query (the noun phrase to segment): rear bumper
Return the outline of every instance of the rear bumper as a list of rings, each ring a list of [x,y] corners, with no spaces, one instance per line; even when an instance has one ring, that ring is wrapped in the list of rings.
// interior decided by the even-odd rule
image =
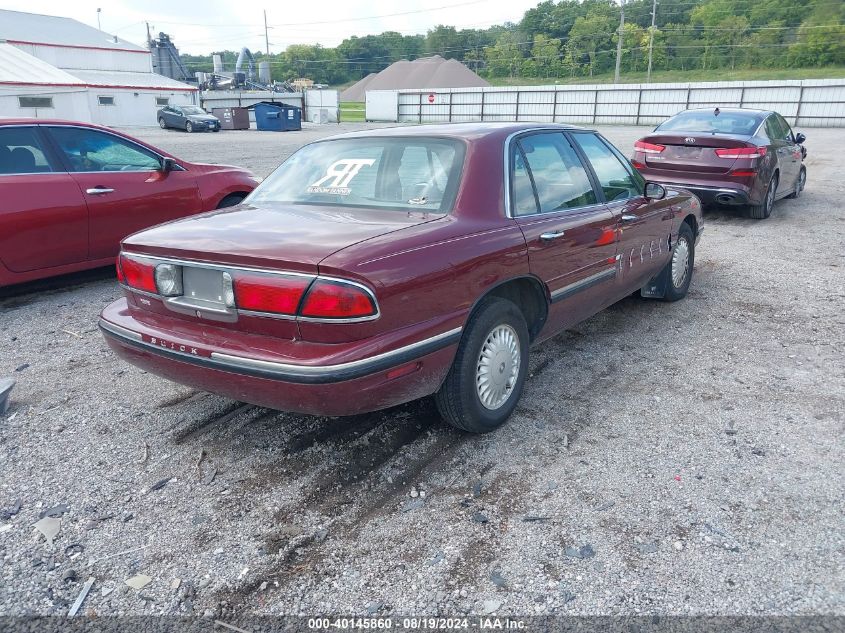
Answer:
[[[345,362],[309,364],[294,362],[289,357],[276,359],[227,353],[205,340],[192,341],[135,319],[123,299],[106,308],[101,317],[99,326],[109,346],[123,359],[150,372],[177,382],[253,404],[291,412],[335,416],[355,414],[382,409],[429,395],[439,388],[452,362],[461,333],[461,328],[455,328],[399,348]],[[401,369],[394,378],[389,372]]]
[[[749,193],[746,188],[740,186],[734,187],[717,187],[692,184],[678,183],[665,183],[677,187],[684,188],[697,196],[705,206],[723,205],[728,206],[742,206],[750,204]]]

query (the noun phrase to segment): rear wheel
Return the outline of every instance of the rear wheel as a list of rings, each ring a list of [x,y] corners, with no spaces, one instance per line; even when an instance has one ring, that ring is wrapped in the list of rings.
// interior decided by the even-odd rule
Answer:
[[[775,199],[778,181],[777,174],[775,174],[770,181],[765,194],[761,205],[749,205],[749,214],[751,218],[758,219],[765,219],[770,217]]]
[[[186,132],[190,133],[193,132],[193,126],[191,122],[189,121],[187,122],[186,123]]]
[[[165,129],[167,126],[164,118],[162,117],[161,116],[158,120],[158,121],[160,128]]]
[[[806,184],[806,167],[802,165],[793,193],[786,197],[791,199],[798,198],[801,193],[804,189]]]
[[[496,297],[490,297],[482,301],[469,320],[452,366],[441,388],[435,395],[436,406],[444,420],[458,429],[475,433],[490,432],[501,426],[512,414],[523,391],[528,365],[528,329],[521,311],[513,302]]]

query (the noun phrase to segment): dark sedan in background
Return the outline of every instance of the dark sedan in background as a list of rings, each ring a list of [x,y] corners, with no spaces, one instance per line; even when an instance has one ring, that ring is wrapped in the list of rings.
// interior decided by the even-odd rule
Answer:
[[[210,131],[217,132],[221,129],[219,119],[198,106],[189,105],[187,106],[166,106],[158,111],[158,121],[159,125],[162,129],[169,128],[184,130],[188,132],[201,131]]]
[[[805,140],[804,134],[794,133],[784,118],[776,112],[737,108],[687,109],[658,126],[653,133],[636,142],[632,162],[645,178],[656,182],[683,187],[697,195],[705,205],[747,205],[751,218],[764,219],[770,216],[774,202],[783,197],[797,198],[806,185],[807,172],[803,162],[806,152],[802,144]]]
[[[3,119],[0,126],[0,287],[111,264],[118,251],[120,241],[131,233],[170,220],[236,204],[255,188],[258,181],[250,172],[234,167],[186,162],[129,136],[101,126],[66,121],[37,119]]]

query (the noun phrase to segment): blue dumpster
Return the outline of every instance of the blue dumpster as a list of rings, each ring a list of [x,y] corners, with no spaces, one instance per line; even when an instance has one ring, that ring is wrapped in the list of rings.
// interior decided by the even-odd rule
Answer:
[[[301,108],[283,103],[273,102],[260,102],[254,105],[256,125],[257,129],[265,131],[280,131],[301,130]]]

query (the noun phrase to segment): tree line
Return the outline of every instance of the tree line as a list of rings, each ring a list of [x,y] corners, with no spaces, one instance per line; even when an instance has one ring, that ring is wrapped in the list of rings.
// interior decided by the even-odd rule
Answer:
[[[484,29],[460,29],[442,24],[419,36],[387,31],[378,35],[350,36],[335,48],[303,44],[289,45],[284,52],[268,55],[256,52],[256,60],[270,62],[273,78],[282,81],[304,76],[320,83],[335,85],[353,81],[382,70],[399,59],[414,59],[435,54],[462,62],[485,78],[518,77],[545,79],[598,75],[614,70],[620,30],[620,6],[611,0],[547,0],[526,11],[519,23],[507,23]],[[620,65],[623,72],[646,71],[650,49],[654,70],[731,69],[801,67],[819,67],[845,64],[845,3],[841,0],[659,0],[652,25],[653,0],[630,0],[625,2]],[[190,70],[212,72],[211,56],[181,55]],[[237,51],[220,51],[227,69],[232,69],[237,56]]]

